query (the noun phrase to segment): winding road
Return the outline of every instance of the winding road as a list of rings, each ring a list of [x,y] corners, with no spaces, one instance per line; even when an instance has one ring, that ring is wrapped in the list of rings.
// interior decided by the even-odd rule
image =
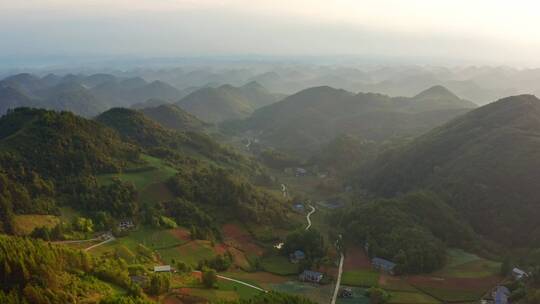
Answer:
[[[315,207],[313,207],[310,203],[309,208],[310,206],[311,210],[306,216],[307,222],[308,223],[305,229],[305,230],[309,230],[312,224],[311,221],[310,216],[316,211]]]

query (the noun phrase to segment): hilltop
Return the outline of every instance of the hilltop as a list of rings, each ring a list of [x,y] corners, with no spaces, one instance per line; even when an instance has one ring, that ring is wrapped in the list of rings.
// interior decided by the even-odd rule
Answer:
[[[201,131],[209,125],[199,119],[193,115],[187,112],[175,105],[171,104],[163,104],[155,107],[144,108],[140,110],[144,115],[167,128],[179,131]]]
[[[385,153],[365,171],[364,184],[373,192],[380,195],[391,196],[411,190],[421,188],[430,189],[436,192],[469,221],[476,230],[494,240],[507,244],[524,245],[540,241],[537,218],[540,214],[540,208],[536,199],[540,194],[536,184],[540,176],[535,168],[540,165],[538,154],[540,148],[540,100],[530,94],[505,98],[474,110],[435,129],[407,144]]]
[[[180,100],[177,104],[183,109],[207,122],[220,122],[233,119],[245,118],[251,114],[256,108],[276,102],[280,96],[269,92],[259,84],[255,82],[251,82],[238,88],[230,85],[225,85],[215,88],[209,87],[203,88],[192,93]]]
[[[227,128],[241,132],[249,131],[260,135],[260,140],[269,145],[289,152],[298,153],[314,152],[340,134],[351,134],[364,140],[381,141],[400,136],[415,136],[470,110],[475,105],[457,97],[447,90],[440,87],[435,87],[423,92],[412,98],[402,97],[390,97],[382,94],[366,93],[355,94],[344,90],[324,86],[307,89],[292,95],[276,103],[257,110],[247,119],[230,123],[223,125]]]

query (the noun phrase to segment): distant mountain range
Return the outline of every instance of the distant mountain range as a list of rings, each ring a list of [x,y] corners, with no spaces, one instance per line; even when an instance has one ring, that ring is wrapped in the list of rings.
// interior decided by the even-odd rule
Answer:
[[[540,205],[539,201],[540,159],[540,100],[530,94],[505,98],[462,115],[416,139],[409,144],[390,151],[379,157],[363,175],[364,185],[373,192],[380,195],[390,196],[421,188],[435,191],[468,219],[476,231],[504,244],[518,246],[540,242]]]
[[[191,91],[185,93],[168,84],[161,81],[148,82],[141,78],[120,78],[109,74],[79,75],[73,75],[59,76],[52,74],[42,77],[29,74],[18,74],[6,78],[0,81],[0,115],[12,108],[24,106],[38,107],[57,110],[67,110],[86,117],[94,116],[112,107],[119,106],[127,106],[145,102],[149,99],[158,99],[173,103],[186,95]]]
[[[344,90],[327,87],[317,87],[304,90],[288,97],[281,101],[257,110],[247,119],[224,124],[225,128],[248,133],[260,139],[262,143],[290,152],[307,152],[316,150],[339,135],[344,134],[350,134],[365,140],[382,141],[397,136],[415,136],[447,121],[476,107],[474,103],[461,99],[445,88],[440,86],[435,86],[411,98],[403,97],[390,97],[385,95],[369,93],[361,93],[355,94]]]

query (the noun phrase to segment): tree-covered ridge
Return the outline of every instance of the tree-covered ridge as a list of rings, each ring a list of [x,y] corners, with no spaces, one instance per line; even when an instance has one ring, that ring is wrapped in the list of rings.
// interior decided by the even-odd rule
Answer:
[[[157,123],[144,116],[141,112],[134,110],[122,108],[114,108],[99,115],[96,120],[114,129],[119,132],[123,139],[141,147],[151,154],[160,157],[174,157],[180,154],[185,155],[190,155],[194,153],[197,155],[206,157],[213,161],[229,163],[240,163],[244,160],[240,156],[219,144],[213,140],[207,135],[199,132],[182,132],[166,129]]]
[[[140,110],[143,114],[158,123],[167,128],[179,131],[201,131],[209,125],[196,117],[177,106],[172,104],[164,104],[157,106],[144,108]]]
[[[354,93],[326,86],[307,88],[278,102],[258,109],[249,117],[243,120],[224,123],[223,127],[234,132],[246,132],[250,134],[257,134],[260,142],[288,152],[295,152],[299,154],[312,153],[341,134],[350,134],[363,139],[377,142],[387,140],[396,136],[416,136],[457,116],[467,112],[476,106],[472,103],[464,101],[454,95],[444,88],[432,88],[414,97],[391,97],[386,95],[371,93]]]
[[[540,195],[537,183],[540,178],[539,171],[534,169],[540,167],[540,142],[539,138],[540,122],[540,100],[531,95],[522,95],[503,99],[473,111],[425,134],[408,144],[383,154],[372,165],[370,170],[365,170],[364,185],[373,192],[379,195],[390,196],[420,188],[431,189],[469,221],[476,231],[494,240],[510,245],[540,244],[540,227],[537,220],[540,215],[540,207],[537,199]]]
[[[453,210],[432,194],[420,192],[408,194],[399,198],[388,200],[377,200],[359,205],[351,210],[339,211],[332,217],[336,224],[341,224],[349,241],[367,247],[370,257],[381,257],[397,262],[397,270],[402,273],[416,273],[429,272],[439,269],[444,265],[446,255],[445,250],[447,246],[459,247],[479,251],[483,250],[481,242],[468,225],[459,219]]]
[[[61,112],[24,108],[18,108],[0,118],[0,148],[3,156],[12,160],[2,162],[1,166],[5,168],[23,166],[34,170],[44,177],[60,177],[109,172],[118,172],[127,162],[138,159],[138,152],[133,146],[123,142],[116,132],[104,126],[93,121],[84,119],[68,112]]]
[[[121,261],[105,260],[97,260],[85,252],[78,250],[74,250],[64,246],[56,246],[40,241],[24,238],[11,237],[0,235],[0,299],[2,303],[77,303],[81,300],[92,295],[106,295],[111,289],[103,281],[114,283],[127,289],[134,295],[140,294],[140,289],[132,284],[128,276],[127,267]]]
[[[287,209],[282,203],[280,199],[264,190],[255,187],[241,176],[233,174],[222,168],[210,167],[201,167],[194,170],[181,171],[175,176],[169,180],[168,185],[174,192],[178,196],[182,198],[208,208],[224,210],[235,210],[234,215],[246,221],[253,221],[259,223],[264,223],[274,225],[285,222],[287,217]]]

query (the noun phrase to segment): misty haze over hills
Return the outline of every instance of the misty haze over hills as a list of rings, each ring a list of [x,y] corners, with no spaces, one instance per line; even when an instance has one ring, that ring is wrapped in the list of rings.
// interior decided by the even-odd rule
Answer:
[[[540,304],[540,22],[538,1],[466,0],[443,1],[423,0],[0,0],[0,304],[369,304]]]

